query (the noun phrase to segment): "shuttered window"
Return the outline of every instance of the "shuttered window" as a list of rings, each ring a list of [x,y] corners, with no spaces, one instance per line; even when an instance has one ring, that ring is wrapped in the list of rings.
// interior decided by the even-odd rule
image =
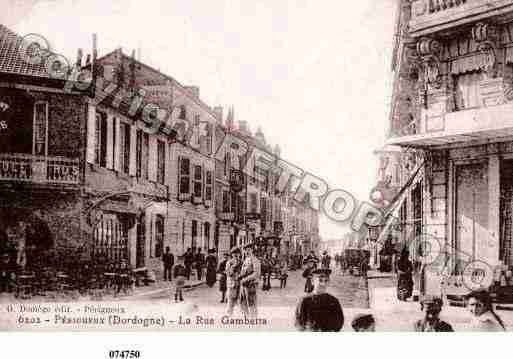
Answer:
[[[194,168],[194,179],[193,184],[194,202],[197,203],[201,202],[203,198],[203,170],[201,165],[195,165]]]
[[[120,155],[121,171],[127,174],[129,173],[130,163],[130,152],[131,136],[130,125],[122,122],[121,126],[120,137],[120,142],[121,148]]]
[[[165,143],[162,141],[158,140],[157,143],[157,182],[161,184],[164,184],[165,178]]]
[[[212,205],[213,182],[213,178],[212,171],[207,170],[205,173],[205,205],[209,207]]]
[[[186,200],[190,199],[190,159],[183,157],[179,157],[179,200]]]

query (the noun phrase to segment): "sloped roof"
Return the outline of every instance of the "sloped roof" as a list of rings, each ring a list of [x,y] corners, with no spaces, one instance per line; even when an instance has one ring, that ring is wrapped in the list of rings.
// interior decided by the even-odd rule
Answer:
[[[2,24],[0,24],[0,73],[14,74],[50,78],[49,73],[47,72],[43,61],[36,64],[32,64],[24,60],[23,51],[24,38],[6,27]],[[25,51],[26,54],[29,51]]]

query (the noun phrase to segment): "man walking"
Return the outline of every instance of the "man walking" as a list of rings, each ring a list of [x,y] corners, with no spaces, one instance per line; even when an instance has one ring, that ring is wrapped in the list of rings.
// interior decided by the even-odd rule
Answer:
[[[170,252],[170,248],[171,247],[167,246],[164,253],[162,258],[164,269],[164,281],[171,281],[172,279],[172,269],[174,265],[174,255]]]
[[[227,307],[227,313],[230,317],[233,313],[233,310],[239,298],[240,290],[240,282],[239,278],[242,266],[241,254],[241,250],[236,247],[231,250],[231,254],[232,258],[228,261],[226,265],[227,285],[227,298],[228,302]]]
[[[241,292],[241,309],[245,315],[255,319],[257,315],[257,294],[258,280],[261,274],[261,264],[259,259],[255,256],[252,244],[249,244],[244,247],[245,253],[245,257],[240,274]]]
[[[331,271],[330,269],[317,269],[312,272],[314,285],[313,293],[302,298],[297,306],[295,316],[295,327],[301,331],[340,331],[344,323],[344,317],[341,305],[337,298],[327,292]]]
[[[184,255],[184,265],[186,270],[186,274],[187,280],[190,280],[190,276],[194,259],[194,255],[190,247],[189,247]]]

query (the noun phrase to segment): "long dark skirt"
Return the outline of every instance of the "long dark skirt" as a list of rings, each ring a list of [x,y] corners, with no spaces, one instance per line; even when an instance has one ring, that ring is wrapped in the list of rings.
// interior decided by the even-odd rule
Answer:
[[[209,287],[213,287],[216,281],[216,268],[214,267],[207,267],[206,276],[206,283]]]
[[[305,287],[304,290],[306,293],[310,293],[312,292],[314,288],[313,285],[312,280],[311,278],[307,278],[305,283]]]

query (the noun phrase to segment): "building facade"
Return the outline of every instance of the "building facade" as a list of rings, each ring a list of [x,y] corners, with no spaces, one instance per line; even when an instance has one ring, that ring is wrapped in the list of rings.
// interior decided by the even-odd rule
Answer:
[[[152,270],[160,279],[162,270],[162,254],[168,246],[175,255],[182,255],[187,249],[207,251],[215,248],[219,254],[248,243],[262,245],[271,243],[287,255],[294,248],[314,249],[318,244],[318,214],[292,202],[291,193],[279,194],[274,186],[278,176],[269,169],[259,176],[243,173],[250,156],[240,157],[231,148],[220,157],[215,156],[225,136],[230,133],[278,160],[279,150],[268,145],[261,130],[253,136],[244,120],[235,126],[233,108],[224,122],[222,107],[211,108],[201,100],[198,86],[183,86],[173,78],[124,53],[119,49],[98,58],[93,38],[93,53],[84,60],[80,49],[71,68],[55,66],[51,75],[43,61],[36,65],[25,62],[21,37],[0,24],[0,196],[0,252],[9,254],[22,266],[33,263],[44,254],[46,264],[52,257],[57,267],[67,261],[71,269],[78,260],[116,264],[126,261],[134,269]],[[72,76],[77,73],[91,73],[91,86],[85,86],[84,78]],[[160,121],[147,121],[152,117]]]
[[[393,63],[394,78],[393,99],[387,144],[402,147],[411,171],[403,180],[404,192],[393,205],[396,214],[402,206],[406,210],[401,215],[411,226],[416,236],[421,237],[440,253],[432,263],[427,263],[424,255],[420,291],[439,295],[442,290],[451,291],[463,281],[466,287],[487,286],[491,284],[498,268],[504,271],[513,265],[511,254],[512,183],[511,179],[513,148],[512,136],[511,93],[513,74],[513,24],[511,20],[513,1],[439,1],[417,0],[413,1],[398,1],[398,16]]]

